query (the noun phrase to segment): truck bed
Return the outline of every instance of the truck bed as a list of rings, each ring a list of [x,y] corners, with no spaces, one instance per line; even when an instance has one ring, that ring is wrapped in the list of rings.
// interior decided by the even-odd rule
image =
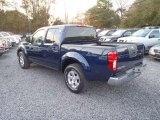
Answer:
[[[90,71],[92,78],[90,79],[100,79],[100,78],[96,78],[97,76],[101,76],[101,78],[106,78],[108,77],[106,76],[110,76],[122,73],[132,68],[141,64],[142,64],[143,60],[143,44],[139,44],[121,43],[123,44],[115,43],[84,43],[75,43],[71,44],[63,44],[62,46],[63,50],[62,51],[62,55],[70,51],[74,51],[80,53],[88,62],[91,67],[91,73]],[[118,55],[117,64],[117,70],[115,71],[114,72],[109,70],[109,68],[107,68],[107,60],[108,62],[107,54],[112,51],[116,51]],[[104,75],[105,77],[103,77]],[[101,72],[102,71],[104,72]],[[95,78],[94,76],[95,75]]]

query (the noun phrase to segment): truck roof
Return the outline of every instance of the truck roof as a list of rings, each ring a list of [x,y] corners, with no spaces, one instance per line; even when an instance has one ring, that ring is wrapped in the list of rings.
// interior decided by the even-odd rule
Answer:
[[[90,27],[94,27],[92,26],[87,25],[73,24],[62,24],[64,25],[59,25],[47,26],[39,28],[39,29],[43,29],[54,28],[61,28],[68,27],[77,26]]]

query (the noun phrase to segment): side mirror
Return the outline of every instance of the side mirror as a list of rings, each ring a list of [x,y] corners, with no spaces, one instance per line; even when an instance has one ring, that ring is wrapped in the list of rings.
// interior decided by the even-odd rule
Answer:
[[[39,46],[44,45],[44,41],[42,37],[38,37],[40,38],[35,39],[35,41],[33,41],[32,45],[33,43],[36,47],[36,45]]]
[[[155,35],[150,35],[149,38],[155,38]]]
[[[26,38],[26,42],[27,42],[31,43],[32,37],[31,36],[27,36]]]
[[[36,44],[39,46],[44,45],[44,41],[42,40],[38,40],[40,41]]]

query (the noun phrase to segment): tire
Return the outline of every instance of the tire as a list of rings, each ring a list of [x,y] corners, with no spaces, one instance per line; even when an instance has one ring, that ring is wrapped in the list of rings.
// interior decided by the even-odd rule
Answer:
[[[0,53],[0,56],[4,55]]]
[[[66,67],[65,72],[64,70],[65,83],[68,89],[72,92],[77,94],[83,91],[83,89],[84,91],[87,85],[87,81],[81,66],[79,64],[75,63],[74,64],[70,64],[70,65]]]
[[[18,59],[20,67],[24,69],[28,69],[30,66],[29,60],[28,59],[24,53],[25,52],[21,51],[18,53]]]

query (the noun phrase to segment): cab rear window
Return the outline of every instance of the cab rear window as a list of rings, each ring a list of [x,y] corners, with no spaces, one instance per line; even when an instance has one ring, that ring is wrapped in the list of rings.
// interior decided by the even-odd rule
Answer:
[[[95,40],[97,37],[95,29],[91,27],[84,27],[78,26],[75,26],[71,27],[67,27],[66,29],[65,40],[69,40],[73,41],[76,40],[74,41],[79,40],[85,40],[83,41],[88,40]]]

